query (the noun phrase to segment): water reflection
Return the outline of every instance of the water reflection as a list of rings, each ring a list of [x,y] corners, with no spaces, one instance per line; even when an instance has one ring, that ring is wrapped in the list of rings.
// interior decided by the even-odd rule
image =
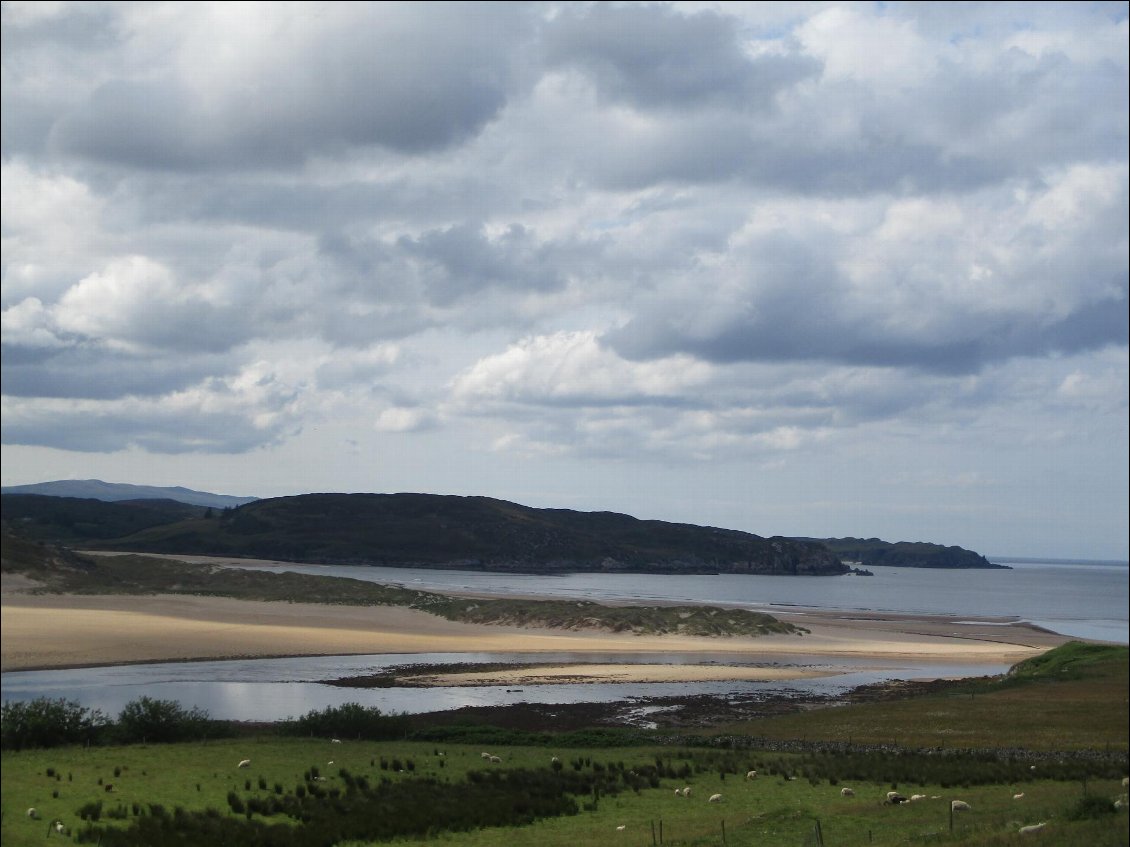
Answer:
[[[379,673],[394,667],[413,664],[500,663],[531,662],[529,654],[491,653],[431,653],[166,663],[65,670],[14,672],[2,675],[3,699],[25,701],[39,697],[64,698],[115,715],[129,702],[142,696],[173,700],[207,710],[214,718],[245,721],[279,720],[351,701],[388,712],[418,713],[448,710],[466,706],[494,706],[521,703],[553,704],[617,702],[637,698],[707,695],[731,697],[763,697],[783,695],[837,695],[855,686],[893,679],[973,676],[1004,672],[1008,667],[871,662],[863,669],[846,660],[829,661],[827,657],[800,657],[791,664],[840,672],[835,676],[785,682],[618,683],[358,689],[323,684],[322,680]],[[707,662],[742,664],[729,655],[664,655],[559,653],[536,656],[535,662],[659,663],[684,664]]]

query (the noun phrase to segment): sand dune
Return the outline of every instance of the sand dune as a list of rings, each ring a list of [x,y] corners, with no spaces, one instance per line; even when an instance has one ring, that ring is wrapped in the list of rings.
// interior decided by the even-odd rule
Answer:
[[[1010,664],[1069,640],[1034,628],[997,621],[958,621],[945,618],[817,612],[778,615],[811,631],[809,635],[776,635],[758,638],[714,638],[675,636],[640,636],[593,631],[583,632],[462,624],[406,608],[333,606],[192,596],[41,595],[27,593],[28,581],[4,575],[0,637],[0,665],[3,671],[188,659],[381,653],[470,652],[544,653],[573,652],[620,654],[696,653],[733,655],[735,663],[784,661],[818,663],[821,658],[858,661],[912,659],[916,662]],[[700,679],[699,665],[669,665],[664,680]],[[617,673],[615,665],[605,665],[609,679]]]

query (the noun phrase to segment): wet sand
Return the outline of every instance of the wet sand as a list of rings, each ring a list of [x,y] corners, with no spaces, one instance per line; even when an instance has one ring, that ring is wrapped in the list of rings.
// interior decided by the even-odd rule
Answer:
[[[655,636],[465,624],[400,607],[351,607],[179,595],[135,596],[103,595],[41,595],[26,593],[34,585],[22,577],[4,574],[0,623],[0,668],[4,671],[182,660],[383,653],[494,652],[536,655],[552,652],[638,654],[642,663],[649,654],[677,653],[711,655],[716,679],[749,678],[733,675],[753,672],[748,663],[818,664],[823,659],[867,667],[869,661],[912,660],[916,663],[1008,665],[1035,655],[1070,639],[1026,625],[999,620],[793,610],[773,614],[810,630],[810,634],[726,638]],[[655,665],[607,664],[585,672],[589,680],[659,681]],[[701,681],[703,664],[664,665],[663,681]],[[506,684],[530,684],[530,677],[558,676],[564,683],[577,666],[552,671],[544,666],[506,679]],[[796,679],[812,671],[797,667],[779,671]],[[734,666],[717,662],[717,654],[732,655]]]

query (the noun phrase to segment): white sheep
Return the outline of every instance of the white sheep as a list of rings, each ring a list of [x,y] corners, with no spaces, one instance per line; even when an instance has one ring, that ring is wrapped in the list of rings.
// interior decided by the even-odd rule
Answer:
[[[685,786],[682,790],[682,795],[685,797],[689,797],[692,790],[690,786]]]
[[[244,759],[239,762],[237,768],[246,768],[250,767],[251,763],[251,759]]]
[[[854,790],[848,787],[843,787],[840,792],[842,797],[851,797],[855,796]]]
[[[1122,787],[1126,787],[1130,786],[1130,777],[1124,777],[1121,782]]]
[[[909,798],[911,802],[915,802],[927,799],[927,795],[921,794],[914,794]]]
[[[340,739],[336,738],[332,738],[330,743],[338,744],[342,743]]]
[[[967,802],[960,800],[953,800],[951,803],[951,811],[971,811],[972,807]]]
[[[756,770],[751,770],[747,772],[746,777],[747,780],[751,780],[756,779],[758,775]]]
[[[718,803],[723,801],[723,795],[719,793],[710,796],[708,800],[709,803]]]
[[[885,802],[889,805],[895,805],[907,802],[907,798],[895,791],[887,791]]]
[[[502,762],[501,758],[496,755],[489,756],[489,761],[493,764],[498,764]]]
[[[556,764],[560,762],[560,761],[559,757],[555,756],[554,755],[551,759],[551,764]]]
[[[616,827],[617,832],[618,831],[623,831],[626,829],[626,825],[620,825]]]
[[[1046,827],[1046,822],[1041,822],[1041,823],[1019,827],[1018,833],[1026,835],[1029,834],[1038,833]]]
[[[491,754],[487,752],[482,752],[480,755],[481,759],[488,760],[492,758]]]
[[[65,828],[64,824],[60,821],[56,821],[54,825],[55,831],[60,834],[65,834]]]
[[[37,809],[33,807],[27,809],[26,816],[31,819],[38,819],[39,815]]]
[[[1022,799],[1025,795],[1022,791],[1021,793],[1013,794],[1013,799],[1016,800]]]

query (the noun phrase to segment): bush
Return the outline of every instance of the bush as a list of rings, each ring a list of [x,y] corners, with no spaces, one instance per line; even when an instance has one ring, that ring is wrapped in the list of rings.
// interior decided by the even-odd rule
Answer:
[[[371,740],[385,740],[403,737],[408,727],[408,719],[401,715],[385,715],[377,707],[365,707],[357,703],[347,703],[340,706],[326,708],[320,711],[312,710],[302,717],[287,721],[280,725],[279,730],[282,734],[353,738]]]
[[[63,699],[38,698],[29,702],[5,701],[0,710],[0,748],[7,750],[18,750],[30,748],[46,748],[69,744],[85,744],[96,743],[102,739],[110,725],[110,718],[99,710],[87,708],[76,702]]]
[[[1117,812],[1112,800],[1102,797],[1090,795],[1081,798],[1066,814],[1067,819],[1075,821],[1102,817]]]
[[[226,728],[226,724],[211,721],[207,713],[199,708],[185,709],[178,702],[142,697],[126,704],[118,718],[117,727],[118,740],[124,743],[139,742],[170,742],[200,739],[220,734],[221,726]]]

